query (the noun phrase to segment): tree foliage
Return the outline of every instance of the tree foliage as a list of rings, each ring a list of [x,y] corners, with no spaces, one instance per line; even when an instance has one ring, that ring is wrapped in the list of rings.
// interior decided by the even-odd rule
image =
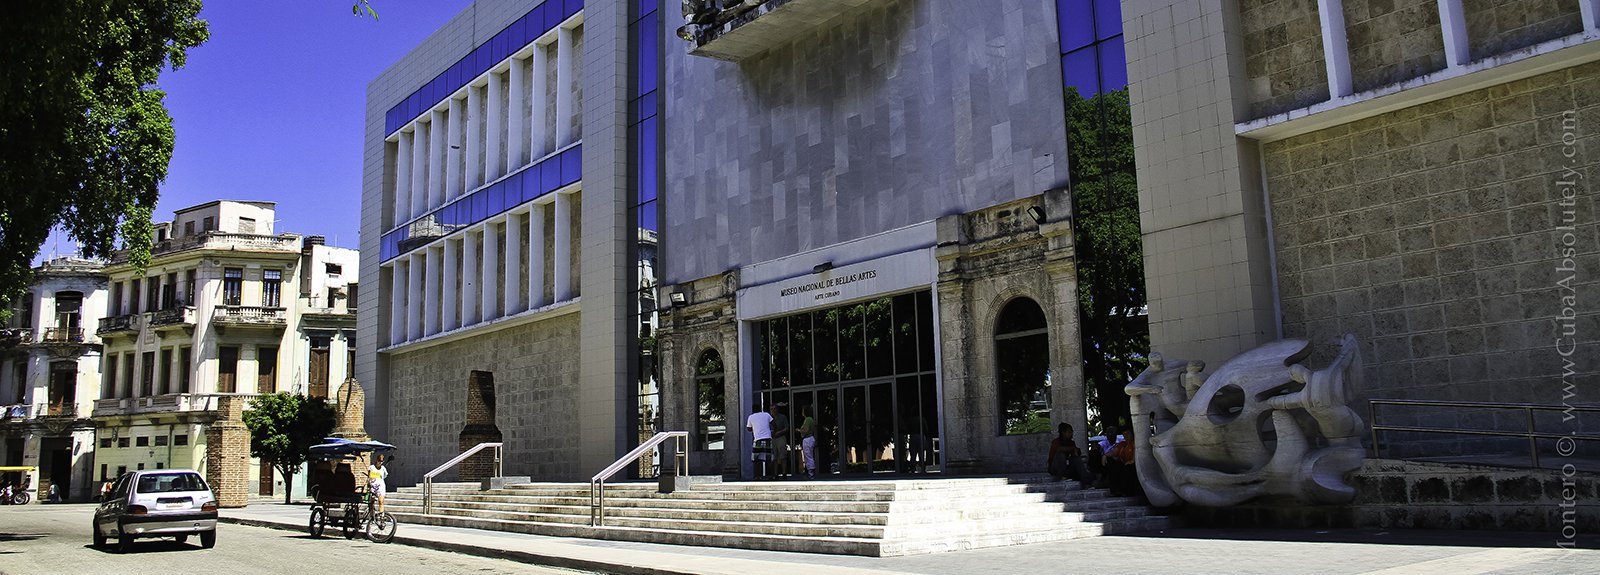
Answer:
[[[243,419],[251,434],[251,455],[271,464],[285,479],[286,484],[301,468],[306,461],[309,447],[320,443],[333,430],[336,420],[335,407],[322,398],[308,398],[302,395],[281,392],[259,396],[251,401],[249,410],[244,412]],[[285,503],[289,502],[290,490],[285,488]]]
[[[1122,388],[1145,367],[1149,343],[1136,170],[1128,90],[1105,92],[1086,99],[1070,88],[1065,96],[1068,127],[1069,174],[1073,185],[1075,231],[1086,398],[1098,409],[1099,421],[1091,421],[1091,428],[1126,419],[1130,404]]]
[[[207,23],[198,19],[201,0],[59,0],[8,3],[6,17],[0,20],[0,60],[6,67],[0,78],[0,298],[11,300],[22,294],[31,280],[31,263],[53,228],[59,225],[91,257],[109,257],[119,235],[137,267],[147,262],[150,243],[150,218],[173,150],[173,127],[156,80],[164,67],[182,68],[186,51],[208,39]]]

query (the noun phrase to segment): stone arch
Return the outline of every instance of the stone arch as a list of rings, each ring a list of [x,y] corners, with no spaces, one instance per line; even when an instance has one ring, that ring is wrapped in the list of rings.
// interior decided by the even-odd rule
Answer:
[[[1049,317],[1037,300],[1023,295],[1004,300],[996,309],[990,322],[988,334],[994,348],[993,357],[999,433],[1009,435],[1049,432],[1052,407],[1050,361],[1050,330]]]

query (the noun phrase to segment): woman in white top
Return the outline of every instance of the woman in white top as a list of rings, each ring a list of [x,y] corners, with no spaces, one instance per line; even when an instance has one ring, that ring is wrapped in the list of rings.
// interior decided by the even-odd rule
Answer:
[[[380,513],[384,511],[384,502],[386,491],[386,480],[388,472],[384,465],[384,456],[380,455],[374,455],[374,465],[368,469],[370,492],[377,498],[378,504],[378,510]]]

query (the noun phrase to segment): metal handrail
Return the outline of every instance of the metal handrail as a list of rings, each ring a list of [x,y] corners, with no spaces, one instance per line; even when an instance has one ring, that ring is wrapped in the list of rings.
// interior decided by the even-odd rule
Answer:
[[[1370,424],[1374,457],[1382,457],[1379,431],[1391,431],[1509,437],[1526,437],[1533,468],[1540,467],[1537,440],[1566,438],[1571,440],[1600,441],[1600,435],[1541,433],[1536,428],[1534,412],[1600,413],[1600,405],[1579,404],[1575,405],[1546,405],[1542,404],[1386,399],[1373,399],[1368,401]],[[1417,426],[1381,425],[1377,423],[1377,409],[1378,405],[1480,409],[1522,410],[1526,416],[1526,432]]]
[[[660,445],[669,439],[676,439],[675,468],[676,475],[683,476],[687,475],[687,439],[689,435],[687,431],[664,431],[656,434],[591,478],[590,495],[591,526],[602,526],[604,519],[604,489],[606,481],[649,451]]]
[[[502,459],[501,455],[503,443],[497,442],[487,442],[478,444],[436,468],[424,475],[424,514],[431,514],[431,495],[433,478],[446,470],[455,466],[471,456],[487,448],[494,448],[495,477],[502,477]]]

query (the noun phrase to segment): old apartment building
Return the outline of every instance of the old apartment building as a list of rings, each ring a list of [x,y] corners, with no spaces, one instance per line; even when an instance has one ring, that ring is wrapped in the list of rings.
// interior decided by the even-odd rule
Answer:
[[[275,232],[275,205],[271,202],[220,200],[176,211],[174,220],[157,224],[150,265],[138,271],[119,253],[105,268],[110,287],[96,333],[104,344],[103,376],[93,414],[97,432],[96,479],[112,478],[127,470],[174,467],[205,470],[225,503],[242,504],[245,494],[268,495],[286,488],[269,467],[248,458],[248,436],[237,418],[252,396],[281,391],[331,398],[349,373],[353,357],[358,258],[356,250],[326,246],[320,237]]]
[[[107,280],[101,262],[71,257],[62,257],[49,260],[34,270],[36,280],[24,298],[11,308],[12,316],[0,334],[0,441],[4,441],[3,465],[36,467],[23,481],[39,501],[45,498],[53,485],[64,500],[86,501],[98,492],[93,467],[95,456],[95,428],[90,416],[100,387],[101,341],[93,328],[105,310]]]

